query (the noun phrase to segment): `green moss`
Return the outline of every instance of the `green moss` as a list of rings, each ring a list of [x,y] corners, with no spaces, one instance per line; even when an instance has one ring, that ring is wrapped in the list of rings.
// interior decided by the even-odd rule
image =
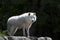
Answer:
[[[2,31],[4,32],[0,32],[0,36],[3,36],[1,37],[6,36],[6,31]]]
[[[0,33],[0,36],[7,36],[3,33]]]

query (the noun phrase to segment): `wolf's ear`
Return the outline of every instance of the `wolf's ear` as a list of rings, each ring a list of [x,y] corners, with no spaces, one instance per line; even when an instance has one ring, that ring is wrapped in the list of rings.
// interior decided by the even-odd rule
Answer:
[[[33,14],[36,15],[36,13]]]
[[[30,11],[28,15],[30,16]]]

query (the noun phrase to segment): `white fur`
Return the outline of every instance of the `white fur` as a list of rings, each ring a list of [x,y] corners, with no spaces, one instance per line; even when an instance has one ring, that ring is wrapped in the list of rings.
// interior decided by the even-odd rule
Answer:
[[[20,30],[22,27],[23,31],[23,35],[25,36],[26,34],[25,33],[25,29],[27,32],[27,36],[29,36],[29,29],[34,22],[36,21],[37,17],[36,18],[36,13],[29,12],[19,15],[10,17],[7,22],[7,26],[8,34],[11,36],[13,36],[19,27]]]

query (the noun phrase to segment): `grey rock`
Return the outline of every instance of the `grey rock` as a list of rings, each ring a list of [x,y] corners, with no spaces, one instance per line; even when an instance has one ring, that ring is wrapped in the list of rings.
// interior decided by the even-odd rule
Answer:
[[[45,37],[39,37],[38,40],[45,40]]]
[[[52,38],[50,37],[42,37],[36,38],[38,37],[29,37],[17,36],[3,36],[5,37],[0,37],[0,40],[52,40]]]
[[[28,37],[32,40],[37,40],[37,37]]]
[[[0,40],[32,40],[30,38],[26,37],[14,36],[3,36],[5,37],[0,37]]]
[[[4,38],[2,37],[0,37],[0,40],[4,40]]]
[[[19,37],[13,36],[8,37],[9,40],[31,40],[29,38],[25,37],[21,37],[17,36]]]
[[[38,40],[52,40],[52,38],[50,37],[39,37]]]

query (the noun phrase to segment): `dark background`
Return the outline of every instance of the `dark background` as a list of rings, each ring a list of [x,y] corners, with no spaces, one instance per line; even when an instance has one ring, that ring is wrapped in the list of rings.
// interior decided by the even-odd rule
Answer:
[[[47,36],[52,38],[54,40],[59,40],[60,38],[59,39],[60,35],[60,0],[0,0],[0,31],[1,33],[6,30],[7,30],[7,22],[8,18],[15,15],[19,15],[26,12],[36,12],[37,16],[37,21],[34,23],[30,29],[30,36],[34,36],[39,37],[43,36],[43,37]],[[18,30],[16,34],[19,35],[22,33],[20,31],[20,34]]]

